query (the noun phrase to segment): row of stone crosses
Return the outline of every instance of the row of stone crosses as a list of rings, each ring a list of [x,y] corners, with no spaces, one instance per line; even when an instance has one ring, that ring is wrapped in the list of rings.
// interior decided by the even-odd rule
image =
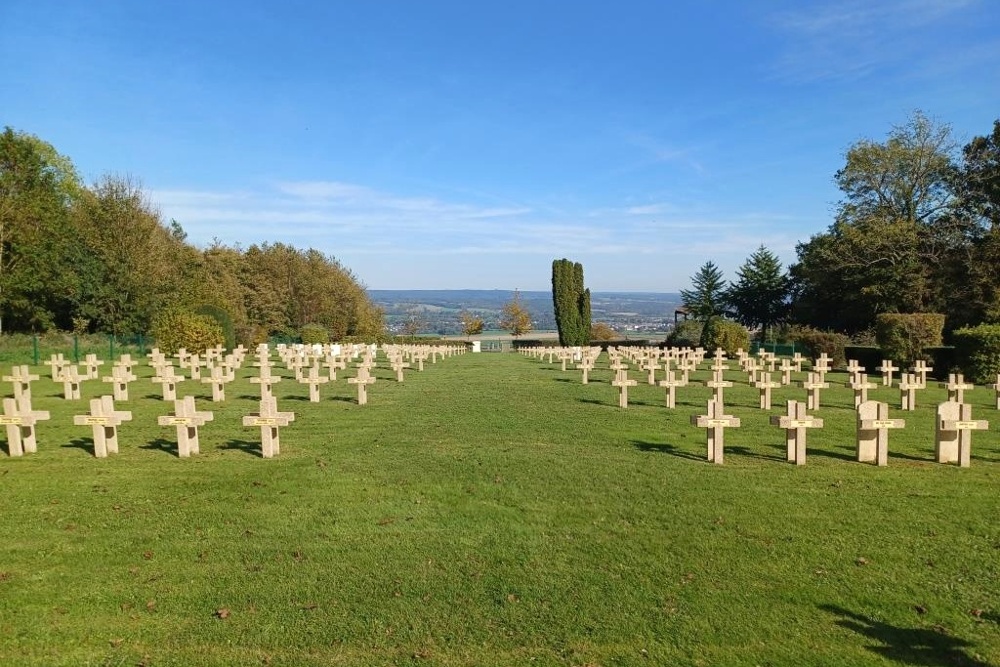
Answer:
[[[220,347],[207,350],[203,355],[189,353],[182,348],[171,359],[154,348],[147,357],[154,372],[152,382],[161,386],[164,401],[174,401],[174,414],[158,417],[158,425],[176,427],[179,456],[183,458],[199,453],[198,428],[213,419],[213,412],[196,410],[194,396],[177,397],[177,385],[188,379],[211,385],[213,402],[225,402],[225,386],[233,380],[247,357],[247,349],[240,345],[228,354]],[[377,345],[334,345],[277,345],[276,350],[282,363],[295,373],[296,381],[309,386],[311,402],[320,402],[319,386],[337,380],[337,371],[345,371],[353,362],[357,373],[346,381],[357,386],[358,405],[367,405],[367,387],[377,382],[372,370],[376,367]],[[118,426],[132,419],[131,411],[116,410],[115,402],[129,401],[129,384],[138,380],[133,371],[137,363],[126,353],[112,364],[110,374],[100,379],[111,385],[112,393],[90,400],[90,414],[73,416],[73,424],[92,427],[95,457],[102,458],[118,451]],[[10,375],[3,377],[3,381],[12,383],[14,396],[4,399],[0,425],[6,426],[9,456],[16,457],[37,451],[36,423],[50,419],[50,412],[32,409],[31,383],[40,379],[25,365],[13,367]],[[294,412],[280,412],[271,387],[283,378],[271,372],[275,365],[268,344],[260,344],[252,365],[258,369],[258,375],[249,380],[260,386],[259,410],[243,417],[243,426],[260,428],[263,458],[272,458],[280,452],[279,428],[294,421]],[[404,370],[413,366],[423,372],[425,363],[465,352],[465,346],[421,345],[383,345],[382,350],[399,383],[404,382]],[[48,361],[53,382],[63,385],[65,400],[79,400],[81,382],[99,379],[103,362],[91,353],[78,367],[57,354]],[[172,365],[175,358],[182,374]]]
[[[676,388],[688,386],[690,374],[707,359],[703,348],[622,347],[609,349],[609,368],[616,373],[610,385],[619,388],[619,408],[628,407],[628,388],[639,383],[628,376],[629,362],[646,372],[648,384],[663,387],[666,392],[666,408],[676,408]],[[971,458],[971,431],[988,429],[988,421],[972,419],[972,406],[964,402],[964,392],[975,388],[960,374],[950,374],[948,382],[939,385],[948,390],[948,400],[937,407],[935,454],[937,462],[969,467]],[[877,387],[856,360],[849,360],[847,367],[850,378],[846,386],[854,390],[857,417],[856,454],[858,461],[883,466],[888,464],[888,430],[906,427],[904,419],[890,419],[888,403],[868,400],[868,391]],[[807,429],[823,427],[823,420],[806,413],[820,408],[821,390],[830,388],[825,375],[830,372],[832,360],[824,353],[812,363],[806,379],[797,384],[807,392],[807,402],[788,401],[786,415],[771,416],[770,423],[786,430],[787,460],[799,466],[805,463]],[[691,417],[692,424],[707,430],[707,457],[710,462],[723,464],[725,428],[740,427],[740,419],[724,413],[724,389],[734,385],[722,376],[729,369],[726,351],[717,349],[711,359],[712,378],[703,384],[713,390],[713,397],[708,401],[707,414]],[[779,360],[775,354],[760,349],[756,358],[740,349],[735,355],[739,367],[748,374],[748,384],[760,391],[760,409],[771,410],[771,389],[791,385],[791,372],[801,373],[805,360],[800,353]],[[601,347],[532,347],[521,350],[523,354],[539,359],[559,360],[565,372],[572,361],[582,373],[582,383],[586,384],[601,352]],[[927,388],[927,375],[934,370],[919,359],[899,380],[901,410],[914,411],[916,406],[916,391]],[[890,360],[883,360],[880,367],[882,387],[893,387],[895,372],[902,370]],[[992,387],[996,393],[996,407],[1000,411],[1000,378]],[[657,382],[656,375],[661,370],[665,378]],[[781,373],[780,381],[771,377]]]

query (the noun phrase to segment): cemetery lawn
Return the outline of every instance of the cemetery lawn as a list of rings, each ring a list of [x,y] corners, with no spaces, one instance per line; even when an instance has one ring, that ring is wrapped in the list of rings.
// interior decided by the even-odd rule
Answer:
[[[255,409],[258,387],[249,383],[249,363],[226,389],[227,403],[212,404],[208,385],[181,382],[177,394],[198,396],[198,409],[214,411],[214,421],[201,428],[201,455],[178,460],[174,428],[157,426],[156,417],[173,412],[142,365],[130,389],[133,420],[119,428],[121,454],[95,460],[89,429],[71,424],[88,402],[65,401],[43,367],[33,389],[35,408],[53,413],[38,429],[39,452],[15,459],[0,455],[0,665],[927,665],[1000,666],[1000,419],[988,387],[966,393],[976,418],[991,420],[990,431],[974,433],[971,469],[933,463],[933,408],[946,394],[935,383],[917,395],[918,411],[901,413],[896,388],[873,391],[907,427],[890,433],[888,468],[855,463],[853,398],[843,373],[832,373],[818,412],[826,428],[810,431],[807,466],[785,463],[784,431],[767,423],[790,398],[805,400],[802,388],[777,388],[771,412],[762,412],[742,373],[727,372],[726,413],[742,418],[742,428],[726,430],[725,466],[705,462],[706,432],[691,425],[690,416],[704,414],[710,390],[699,385],[677,389],[677,409],[665,409],[663,388],[646,386],[645,373],[634,369],[629,408],[621,411],[604,355],[584,387],[578,371],[512,354],[466,354],[410,371],[399,385],[381,357],[367,407],[356,406],[344,375],[321,389],[322,403],[308,403],[308,389],[288,377],[274,387],[281,410],[294,410],[297,420],[281,431],[281,455],[260,459],[259,431],[241,426],[241,417]],[[109,385],[84,382],[84,400],[106,391]]]

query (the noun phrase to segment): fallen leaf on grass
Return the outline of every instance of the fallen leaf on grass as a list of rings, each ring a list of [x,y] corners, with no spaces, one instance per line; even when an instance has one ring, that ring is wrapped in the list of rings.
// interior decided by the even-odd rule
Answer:
[[[858,557],[855,562],[856,565],[860,566],[864,566],[868,564],[868,560],[866,558],[862,557]]]
[[[377,525],[382,526],[388,525],[394,523],[396,519],[392,517],[384,517],[378,520]]]
[[[109,640],[110,645],[115,648],[118,648],[122,644],[124,640],[121,638],[117,638],[115,639]]]
[[[156,601],[154,600],[148,600],[146,604],[146,607],[147,611],[151,612],[155,611],[156,607]]]
[[[142,555],[143,559],[147,560],[151,560],[153,557],[153,552],[150,550],[145,550]]]
[[[976,618],[981,618],[983,611],[984,610],[976,608],[978,609],[974,609],[970,610],[970,614]]]
[[[215,611],[214,614],[217,618],[222,619],[227,619],[230,615],[231,611],[227,608],[220,608]]]
[[[915,604],[914,609],[918,614],[925,614],[927,613],[927,609],[925,606],[921,605],[916,605]]]

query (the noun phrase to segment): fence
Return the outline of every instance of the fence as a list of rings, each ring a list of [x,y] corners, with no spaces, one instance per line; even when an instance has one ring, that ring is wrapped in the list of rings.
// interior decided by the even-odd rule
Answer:
[[[779,356],[793,356],[797,351],[802,352],[803,350],[800,346],[797,350],[795,343],[781,344],[770,342],[761,343],[756,341],[751,343],[750,350],[750,354],[757,354],[761,349]]]
[[[78,335],[66,333],[50,333],[45,335],[11,334],[0,336],[0,363],[15,365],[29,364],[37,366],[56,354],[62,354],[64,358],[73,363],[79,363],[89,354],[95,354],[103,358],[114,358],[126,353],[142,358],[148,353],[150,340],[145,334],[133,334],[117,336],[106,334],[96,334]]]

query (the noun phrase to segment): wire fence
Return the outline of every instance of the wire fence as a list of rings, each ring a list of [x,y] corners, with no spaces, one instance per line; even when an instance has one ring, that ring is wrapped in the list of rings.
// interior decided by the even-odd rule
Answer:
[[[147,335],[141,334],[120,335],[98,334],[47,333],[34,335],[28,334],[7,334],[0,336],[0,364],[19,365],[39,365],[49,360],[52,356],[61,354],[63,358],[74,363],[80,363],[89,354],[95,354],[103,358],[114,358],[127,353],[140,358],[145,356],[149,351],[151,342]]]

